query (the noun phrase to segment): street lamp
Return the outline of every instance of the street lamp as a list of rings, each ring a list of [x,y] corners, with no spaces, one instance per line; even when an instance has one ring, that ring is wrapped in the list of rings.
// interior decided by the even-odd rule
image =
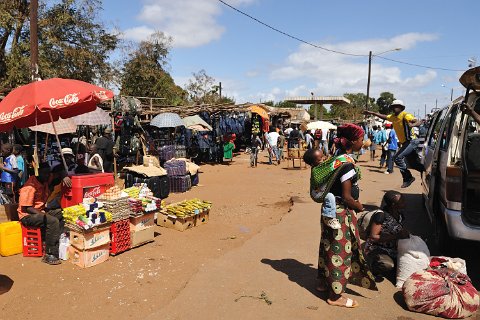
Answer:
[[[454,88],[451,88],[450,101],[453,101],[453,96]],[[440,85],[445,88],[447,86],[444,84]]]
[[[370,85],[371,75],[371,69],[372,55],[372,51],[369,51],[369,61],[368,74],[367,91],[367,95],[366,100],[365,109],[368,110],[369,98]],[[400,48],[394,48],[396,49],[392,49],[373,55],[377,56],[390,52],[395,51],[399,51],[402,49]]]

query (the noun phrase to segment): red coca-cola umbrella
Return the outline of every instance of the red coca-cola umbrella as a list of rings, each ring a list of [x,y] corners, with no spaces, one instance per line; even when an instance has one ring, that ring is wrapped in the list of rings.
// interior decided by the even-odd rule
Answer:
[[[14,127],[23,128],[55,121],[60,117],[65,119],[85,113],[94,111],[98,103],[113,98],[113,92],[105,89],[82,81],[69,79],[54,78],[50,79],[38,81],[16,88],[3,99],[0,103],[0,131],[9,131]]]
[[[61,149],[60,143],[56,131],[54,122],[61,118],[65,119],[95,110],[98,103],[108,100],[113,98],[113,92],[105,89],[79,80],[56,78],[38,81],[16,88],[5,97],[0,103],[0,131],[10,131],[13,127],[22,128],[48,123],[51,122],[56,135],[57,143],[65,167],[68,171]]]

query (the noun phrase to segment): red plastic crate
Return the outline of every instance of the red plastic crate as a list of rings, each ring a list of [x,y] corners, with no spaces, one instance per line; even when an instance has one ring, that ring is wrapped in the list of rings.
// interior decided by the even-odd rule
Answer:
[[[41,228],[30,227],[26,227],[22,225],[22,232],[23,254],[24,257],[43,257],[43,246],[41,232]]]
[[[110,254],[115,255],[130,249],[131,244],[130,231],[130,223],[129,219],[125,219],[117,222],[113,222],[110,228],[110,236],[111,240],[110,245]]]

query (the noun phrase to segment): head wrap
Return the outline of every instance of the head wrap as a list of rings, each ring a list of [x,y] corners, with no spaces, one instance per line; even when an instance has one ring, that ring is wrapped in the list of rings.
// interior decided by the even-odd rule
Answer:
[[[345,150],[351,148],[352,142],[357,140],[362,137],[364,137],[364,130],[360,126],[353,124],[345,124],[337,128],[337,138],[335,139],[335,143],[338,148]]]

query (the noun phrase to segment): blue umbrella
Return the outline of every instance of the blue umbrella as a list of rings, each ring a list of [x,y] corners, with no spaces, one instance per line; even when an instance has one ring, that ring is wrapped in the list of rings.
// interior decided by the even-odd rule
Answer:
[[[172,113],[163,113],[154,117],[150,123],[151,126],[154,126],[160,128],[173,128],[181,126],[184,126],[184,123],[178,114]]]

